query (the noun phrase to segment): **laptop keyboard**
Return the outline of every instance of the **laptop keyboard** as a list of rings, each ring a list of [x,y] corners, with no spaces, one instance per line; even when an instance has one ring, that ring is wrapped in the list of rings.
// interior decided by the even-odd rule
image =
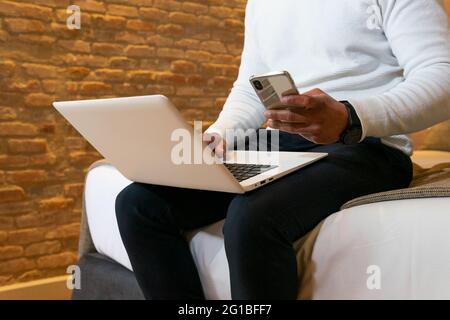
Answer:
[[[256,176],[267,171],[268,171],[278,167],[277,166],[267,165],[245,164],[224,164],[227,168],[239,182],[241,182]]]

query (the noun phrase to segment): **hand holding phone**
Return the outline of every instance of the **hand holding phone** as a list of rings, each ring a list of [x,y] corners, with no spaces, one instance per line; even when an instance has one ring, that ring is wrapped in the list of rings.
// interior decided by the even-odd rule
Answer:
[[[290,107],[282,104],[281,101],[282,97],[289,95],[298,95],[299,93],[291,76],[286,70],[281,72],[271,73],[257,76],[253,76],[250,78],[250,82],[256,93],[260,99],[263,105],[268,109],[289,109]]]

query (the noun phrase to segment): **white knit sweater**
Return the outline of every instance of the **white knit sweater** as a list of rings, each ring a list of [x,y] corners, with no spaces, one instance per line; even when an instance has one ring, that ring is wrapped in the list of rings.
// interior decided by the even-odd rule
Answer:
[[[286,70],[291,73],[301,93],[314,88],[320,88],[338,100],[348,100],[354,107],[362,122],[364,137],[380,137],[385,144],[398,148],[408,154],[412,153],[412,146],[405,134],[421,130],[450,118],[450,41],[447,17],[440,0],[249,0],[247,4],[245,42],[239,75],[218,119],[207,132],[223,133],[227,129],[239,129],[259,128],[264,121],[264,109],[249,83],[250,75]]]

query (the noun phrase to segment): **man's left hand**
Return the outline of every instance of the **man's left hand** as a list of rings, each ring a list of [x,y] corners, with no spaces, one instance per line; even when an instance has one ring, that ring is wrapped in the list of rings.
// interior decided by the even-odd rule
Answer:
[[[338,142],[341,135],[348,126],[348,112],[346,106],[319,89],[315,89],[300,95],[292,95],[283,97],[281,103],[287,108],[267,110],[264,114],[268,120],[268,124],[271,128],[301,135],[306,139],[317,144],[332,144]]]

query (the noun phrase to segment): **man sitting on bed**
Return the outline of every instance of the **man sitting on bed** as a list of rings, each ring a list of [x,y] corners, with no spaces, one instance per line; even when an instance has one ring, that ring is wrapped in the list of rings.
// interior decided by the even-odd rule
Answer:
[[[356,197],[378,192],[407,187],[413,178],[410,157],[413,147],[405,134],[423,129],[450,118],[449,92],[450,82],[449,34],[447,17],[438,0],[285,0],[281,1],[249,0],[247,4],[245,42],[239,76],[218,119],[205,135],[205,140],[221,142],[215,152],[223,154],[225,147],[222,137],[226,129],[257,129],[267,120],[270,127],[281,131],[280,151],[329,152],[329,158],[248,194],[239,195],[156,186],[135,183],[123,190],[117,199],[116,208],[120,232],[139,284],[147,299],[203,299],[204,295],[195,264],[182,231],[200,228],[226,218],[224,230],[225,247],[229,266],[233,299],[295,299],[297,295],[297,264],[292,244],[346,202]],[[283,98],[284,105],[307,107],[294,110],[265,111],[248,81],[250,76],[284,69],[291,73],[301,94]]]

